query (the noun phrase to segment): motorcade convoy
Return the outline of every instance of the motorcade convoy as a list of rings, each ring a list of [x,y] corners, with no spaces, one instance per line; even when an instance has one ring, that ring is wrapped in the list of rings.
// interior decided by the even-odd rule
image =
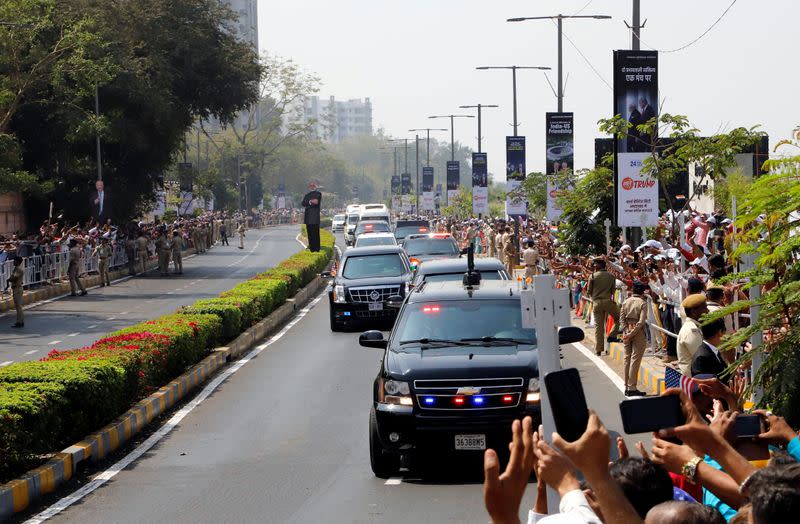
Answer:
[[[357,236],[354,248],[355,247],[363,247],[383,245],[397,246],[397,241],[392,233],[364,233]]]
[[[347,216],[344,214],[337,214],[332,218],[331,227],[332,232],[343,231],[346,223]]]
[[[406,298],[390,297],[387,305],[400,308],[395,324],[387,339],[380,331],[367,331],[358,338],[362,346],[383,350],[383,358],[373,386],[373,402],[369,415],[369,450],[372,472],[380,478],[387,478],[397,473],[401,465],[413,469],[427,461],[419,461],[420,457],[449,455],[478,461],[484,449],[507,450],[512,420],[532,415],[535,428],[541,419],[537,340],[535,330],[523,328],[519,283],[506,280],[481,280],[473,265],[461,282],[426,282],[411,291]],[[560,343],[576,342],[582,338],[582,332],[575,327],[561,335]]]
[[[406,236],[410,234],[425,234],[431,232],[429,220],[397,220],[394,227],[394,232],[396,239],[400,242],[405,239]]]
[[[424,282],[435,282],[452,281],[461,282],[464,274],[468,268],[468,260],[464,257],[424,261],[417,267],[412,282],[412,287],[417,287]],[[510,276],[501,261],[495,258],[479,258],[474,260],[474,270],[480,273],[483,281],[490,280],[510,280]]]
[[[426,234],[413,234],[409,235],[403,240],[401,244],[415,268],[419,263],[429,260],[448,258],[456,258],[460,256],[461,252],[457,244],[451,235],[447,233],[430,233]]]
[[[398,246],[373,246],[348,249],[343,254],[335,274],[323,272],[323,276],[331,277],[327,290],[330,307],[330,327],[332,331],[339,331],[356,326],[364,326],[390,329],[397,315],[397,309],[388,307],[388,297],[403,297],[407,294],[412,276],[411,265],[404,251]]]

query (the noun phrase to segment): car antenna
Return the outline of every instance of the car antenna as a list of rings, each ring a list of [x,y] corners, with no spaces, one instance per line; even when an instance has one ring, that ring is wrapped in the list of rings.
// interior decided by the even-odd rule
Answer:
[[[467,257],[467,271],[464,275],[463,280],[463,285],[469,290],[470,290],[479,285],[481,281],[481,276],[480,272],[475,271],[474,260],[474,247],[471,243],[467,249],[466,247]]]

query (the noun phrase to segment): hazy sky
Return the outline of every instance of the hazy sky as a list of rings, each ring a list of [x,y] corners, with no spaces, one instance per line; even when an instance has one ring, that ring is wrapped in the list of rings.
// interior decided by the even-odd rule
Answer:
[[[488,152],[489,171],[504,180],[505,136],[512,134],[511,71],[475,71],[478,65],[544,65],[554,67],[549,79],[556,84],[557,30],[551,20],[507,23],[508,17],[582,13],[612,15],[613,20],[565,20],[564,31],[602,77],[597,75],[568,40],[564,38],[565,110],[575,112],[575,168],[593,166],[593,139],[599,135],[596,122],[612,113],[612,67],[612,49],[630,49],[630,33],[623,21],[630,21],[632,0],[265,0],[258,3],[260,49],[293,59],[322,78],[321,96],[335,95],[338,99],[370,97],[373,103],[373,125],[397,137],[406,137],[410,128],[449,127],[449,120],[428,120],[428,115],[464,112],[457,106],[477,103],[501,105],[499,109],[485,109],[483,123],[484,150]],[[718,25],[700,41],[680,52],[662,52],[684,46],[705,31],[730,4],[730,0],[642,0],[642,19],[648,19],[642,34],[643,49],[659,49],[659,93],[665,112],[687,115],[703,133],[758,124],[769,133],[771,144],[787,136],[800,121],[799,72],[797,66],[797,33],[800,26],[800,3],[796,0],[738,0]],[[545,112],[557,110],[557,102],[541,71],[518,71],[518,96],[519,134],[527,137],[527,171],[545,169],[544,125]],[[456,119],[455,139],[477,149],[476,120]],[[449,133],[437,133],[438,138],[449,139]]]

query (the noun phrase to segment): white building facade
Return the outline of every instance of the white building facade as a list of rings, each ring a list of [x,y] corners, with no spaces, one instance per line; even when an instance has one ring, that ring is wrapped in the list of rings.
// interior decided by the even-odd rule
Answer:
[[[371,135],[373,131],[372,120],[372,106],[369,98],[361,99],[352,99],[345,101],[338,101],[332,96],[326,99],[315,96],[311,96],[304,99],[302,110],[288,112],[296,125],[312,123],[311,133],[320,140],[331,143],[338,143],[351,136],[362,135]]]

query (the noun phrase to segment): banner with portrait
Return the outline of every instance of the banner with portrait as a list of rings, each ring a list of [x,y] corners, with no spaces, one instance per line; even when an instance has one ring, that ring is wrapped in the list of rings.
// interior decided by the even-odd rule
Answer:
[[[487,155],[484,151],[479,153],[472,153],[472,194],[473,214],[479,215],[488,213],[488,178]]]
[[[401,173],[401,195],[410,195],[412,191],[411,177],[410,173]]]
[[[517,136],[506,136],[506,170],[507,192],[512,193],[517,191],[524,180],[526,176],[525,160],[525,137]],[[514,197],[510,196],[506,198],[506,214],[510,216],[527,216],[527,203],[525,198],[519,195]]]
[[[621,227],[648,227],[657,225],[659,208],[658,203],[659,181],[641,174],[644,159],[651,153],[656,133],[652,135],[638,131],[637,127],[658,117],[658,52],[652,51],[616,50],[614,54],[614,114],[622,116],[631,124],[626,138],[615,137],[615,202],[617,225]]]
[[[433,167],[427,166],[422,168],[422,209],[426,211],[434,211],[434,194],[433,190],[434,182],[434,171]]]
[[[446,175],[447,191],[448,205],[458,195],[460,182],[460,161],[447,161],[446,166]]]
[[[547,112],[546,117],[546,169],[547,187],[546,216],[548,221],[556,221],[560,219],[562,211],[557,202],[557,198],[568,189],[558,186],[557,177],[560,173],[572,171],[574,167],[574,118],[571,112],[561,113]]]

